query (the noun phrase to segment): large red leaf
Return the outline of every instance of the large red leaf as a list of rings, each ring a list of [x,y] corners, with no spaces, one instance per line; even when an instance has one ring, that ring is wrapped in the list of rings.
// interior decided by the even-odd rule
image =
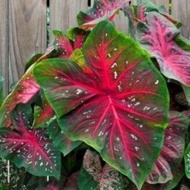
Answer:
[[[103,94],[98,88],[97,84],[95,82],[95,78],[93,81],[93,77],[88,74],[84,73],[82,69],[74,62],[70,60],[62,59],[51,59],[43,61],[40,65],[45,65],[41,67],[36,67],[34,73],[36,79],[43,87],[45,94],[47,99],[53,107],[56,107],[55,111],[59,118],[60,117],[65,114],[74,109],[79,105],[83,104],[87,100],[93,97],[97,94]],[[42,68],[46,65],[43,64],[47,64],[46,69]],[[66,73],[63,72],[66,71]]]
[[[154,162],[158,156],[163,143],[163,132],[168,123],[168,93],[166,87],[165,81],[150,61],[147,54],[143,51],[133,39],[117,32],[111,23],[106,21],[101,21],[94,29],[88,37],[83,47],[83,51],[88,67],[92,71],[90,75],[86,73],[75,63],[69,60],[57,59],[53,59],[42,62],[34,69],[35,79],[42,87],[48,100],[59,117],[67,113],[59,122],[66,135],[73,140],[80,140],[85,142],[96,149],[107,163],[126,175],[140,188],[147,176],[151,172]]]
[[[83,25],[80,27],[85,28],[90,28],[92,27],[102,20],[108,19],[111,20],[113,19],[119,9],[123,8],[131,0],[94,0],[94,6],[85,12],[87,13],[81,12],[77,15],[79,25]]]
[[[186,85],[190,85],[190,53],[184,50],[177,45],[175,41],[175,37],[179,34],[179,30],[169,21],[163,16],[155,12],[154,13],[150,13],[147,17],[147,23],[146,25],[141,23],[138,25],[138,37],[139,41],[151,54],[153,56],[156,58],[159,64],[161,71],[165,76],[169,78],[174,79]]]
[[[165,132],[165,138],[164,145],[161,151],[161,153],[154,166],[153,170],[149,176],[147,180],[147,182],[152,184],[157,183],[165,183],[168,181],[173,179],[173,174],[180,164],[183,158],[185,145],[185,137],[190,120],[183,114],[178,112],[171,112],[170,119],[170,123]]]
[[[2,158],[9,159],[15,163],[19,167],[23,167],[29,172],[37,176],[53,176],[58,179],[60,175],[61,161],[60,153],[54,147],[48,137],[47,132],[43,129],[38,129],[34,130],[30,128],[31,120],[30,122],[31,112],[31,108],[26,105],[24,106],[18,105],[12,113],[13,129],[9,128],[0,128],[0,154]]]

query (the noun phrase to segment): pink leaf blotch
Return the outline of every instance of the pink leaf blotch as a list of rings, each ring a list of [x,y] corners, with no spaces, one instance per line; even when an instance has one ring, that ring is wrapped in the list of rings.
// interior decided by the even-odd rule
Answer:
[[[86,171],[87,173],[83,172],[85,173],[85,176],[82,177],[89,178],[89,185],[92,185],[88,188],[105,189],[113,190],[118,189],[122,189],[123,183],[123,179],[121,174],[116,170],[107,164],[105,164],[102,168],[100,157],[97,153],[93,151],[87,150],[84,156],[83,163],[83,167]],[[97,183],[90,183],[90,179],[91,180],[93,179]]]

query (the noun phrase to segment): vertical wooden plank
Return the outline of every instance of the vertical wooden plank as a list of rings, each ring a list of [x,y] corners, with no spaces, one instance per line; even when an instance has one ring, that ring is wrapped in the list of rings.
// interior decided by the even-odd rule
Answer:
[[[137,5],[135,4],[137,4],[137,0],[131,0],[131,4]]]
[[[8,51],[8,0],[1,0],[0,3],[0,56],[1,60],[0,67],[0,76],[3,76],[4,79],[3,88],[4,95],[8,93],[8,84],[9,86],[8,79],[8,74],[9,70],[8,69],[9,67],[8,62],[9,64]]]
[[[169,8],[169,0],[151,0],[151,2],[158,6],[164,5],[164,6],[168,12]],[[131,0],[132,5],[133,4],[137,4],[137,0]]]
[[[172,4],[171,11],[173,17],[181,22],[182,22],[183,25],[181,29],[182,30],[182,34],[187,38],[190,39],[190,20],[189,22],[190,16],[190,4],[189,0],[172,0]]]
[[[94,0],[90,0],[91,4],[91,6],[92,8],[94,4]]]
[[[79,12],[82,11],[86,11],[88,8],[88,0],[50,0],[50,41],[53,39],[51,34],[52,30],[57,29],[63,31],[65,31],[72,27],[77,26],[77,20],[76,18]]]
[[[164,5],[164,6],[168,12],[169,10],[169,0],[151,0],[155,5],[159,6]]]
[[[114,20],[112,21],[114,22],[117,29],[121,31],[126,33],[127,31],[128,33],[128,19],[121,10],[120,12],[119,10],[119,14],[115,16]]]
[[[10,64],[9,68],[10,68],[9,72],[12,77],[9,77],[10,83],[17,81],[19,77],[23,74],[25,62],[29,58],[34,54],[38,52],[44,52],[46,47],[46,0],[9,0],[9,12],[10,16],[9,25],[9,35],[10,39],[9,43],[10,47]]]

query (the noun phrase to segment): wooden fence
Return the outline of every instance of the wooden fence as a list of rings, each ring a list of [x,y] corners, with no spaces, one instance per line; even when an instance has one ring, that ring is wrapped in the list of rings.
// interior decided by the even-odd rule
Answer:
[[[47,32],[56,29],[65,30],[72,26],[76,26],[76,16],[80,10],[86,10],[89,6],[93,4],[93,0],[24,0],[0,0],[0,71],[0,75],[4,77],[4,90],[6,95],[10,86],[13,82],[17,81],[23,72],[25,63],[27,59],[36,53],[40,52],[44,52],[48,44],[48,39],[52,40],[52,35]],[[185,37],[190,38],[190,5],[189,0],[171,0],[172,2],[170,9],[173,17],[177,19],[183,23],[182,31]],[[116,19],[116,25],[122,30],[126,30],[126,21],[124,21],[122,15]],[[158,5],[164,4],[167,10],[169,10],[169,0],[153,0],[151,1]],[[133,4],[137,0],[132,0]],[[47,18],[47,13],[51,14]]]

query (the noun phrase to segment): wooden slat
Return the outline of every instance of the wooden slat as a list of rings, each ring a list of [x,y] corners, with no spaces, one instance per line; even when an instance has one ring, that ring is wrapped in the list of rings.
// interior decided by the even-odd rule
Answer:
[[[9,77],[10,83],[17,81],[19,77],[23,74],[25,62],[29,58],[34,54],[38,52],[44,52],[46,47],[46,0],[10,0],[9,3],[9,30],[10,43],[9,41],[10,49],[10,64],[9,68],[10,68],[9,72],[12,77]]]
[[[126,33],[127,31],[128,33],[128,19],[121,10],[120,12],[119,10],[119,14],[115,16],[114,20],[113,20],[117,29],[121,31]]]
[[[151,0],[151,2],[158,6],[164,5],[167,11],[169,10],[169,0]],[[131,0],[132,5],[133,4],[137,4],[137,0]]]
[[[164,5],[164,6],[168,12],[169,8],[169,0],[151,0],[155,5],[159,6]]]
[[[190,39],[190,1],[188,0],[172,0],[172,8],[171,6],[172,15],[174,18],[182,22],[183,26],[182,27],[182,33],[186,38]]]
[[[135,4],[136,5],[137,4],[137,0],[131,0],[131,4]]]
[[[0,3],[0,56],[1,60],[0,67],[0,75],[3,76],[4,80],[3,91],[4,91],[4,95],[8,93],[8,72],[9,64],[8,66],[9,61],[8,56],[8,1],[6,0],[1,0]]]
[[[77,22],[76,18],[79,11],[86,11],[88,8],[88,0],[50,0],[50,42],[52,39],[51,31],[55,29],[63,31],[65,31],[70,28],[76,26],[77,26]]]

